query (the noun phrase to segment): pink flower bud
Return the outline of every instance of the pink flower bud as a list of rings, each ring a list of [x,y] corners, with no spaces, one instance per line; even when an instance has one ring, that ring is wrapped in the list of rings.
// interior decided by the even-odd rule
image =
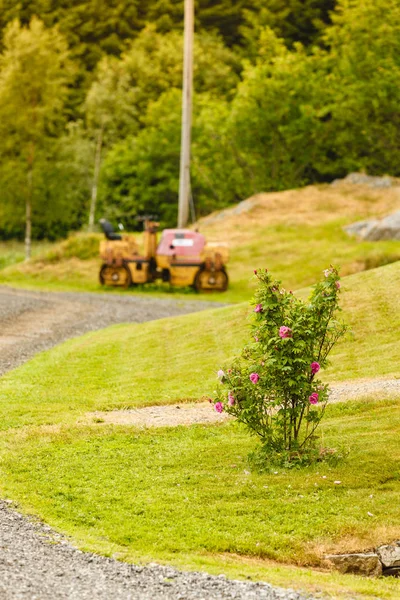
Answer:
[[[228,398],[228,404],[229,406],[233,406],[235,403],[235,399],[232,393],[230,392],[229,391]]]
[[[263,309],[262,304],[257,304],[254,310],[255,313],[259,313],[263,312]]]
[[[254,384],[257,384],[259,380],[259,375],[256,373],[251,373],[249,377],[250,381]]]
[[[319,398],[319,394],[315,392],[309,396],[309,400],[310,404],[316,405],[318,402]]]

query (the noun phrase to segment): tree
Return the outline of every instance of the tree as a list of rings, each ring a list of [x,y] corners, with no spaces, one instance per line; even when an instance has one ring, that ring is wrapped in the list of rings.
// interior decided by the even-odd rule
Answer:
[[[87,130],[90,137],[94,139],[95,147],[93,177],[89,215],[89,231],[93,230],[95,218],[102,153],[103,146],[108,147],[119,138],[135,132],[137,128],[137,109],[135,105],[136,91],[131,85],[127,71],[124,67],[123,62],[111,57],[106,57],[100,62],[97,72],[97,78],[93,83],[87,95],[84,107],[85,111]]]
[[[247,65],[236,96],[233,101],[230,130],[230,134],[239,160],[251,178],[254,191],[269,191],[301,186],[309,182],[315,177],[314,164],[321,159],[320,155],[321,147],[328,142],[326,138],[324,121],[326,96],[324,65],[320,51],[309,56],[301,45],[297,45],[293,51],[288,50],[283,41],[278,39],[268,27],[262,33],[256,65]]]
[[[39,19],[33,18],[29,27],[22,27],[18,21],[14,21],[7,27],[4,38],[4,50],[0,57],[0,131],[3,142],[1,152],[3,163],[18,165],[17,171],[24,190],[25,208],[25,235],[26,259],[30,257],[32,230],[32,213],[35,197],[35,168],[37,163],[42,162],[54,144],[56,137],[63,131],[64,121],[63,109],[68,90],[67,86],[72,72],[66,41],[56,28],[47,30]]]
[[[327,120],[332,136],[330,164],[325,165],[329,174],[341,167],[343,173],[362,168],[373,174],[389,173],[398,176],[400,172],[397,158],[400,147],[400,4],[395,0],[340,0],[333,18],[333,25],[326,30],[324,41],[328,51],[325,59],[329,76],[326,80],[326,87],[331,90],[330,101],[327,105]]]
[[[95,174],[92,198],[91,223],[93,223],[100,166],[100,149],[106,134],[106,147],[118,142],[105,160],[103,173],[105,180],[100,186],[100,194],[106,195],[110,203],[109,207],[103,202],[103,208],[111,217],[115,212],[129,220],[135,212],[155,210],[170,223],[175,212],[179,163],[180,117],[182,74],[182,35],[176,31],[163,35],[157,32],[153,26],[146,27],[119,60],[106,58],[101,61],[96,79],[89,92],[86,103],[88,127],[97,133],[97,148]],[[233,53],[222,44],[219,38],[209,35],[198,35],[195,42],[195,89],[198,97],[203,96],[206,90],[210,97],[223,98],[230,95],[238,82],[239,63]],[[160,205],[157,210],[154,203],[157,197]]]

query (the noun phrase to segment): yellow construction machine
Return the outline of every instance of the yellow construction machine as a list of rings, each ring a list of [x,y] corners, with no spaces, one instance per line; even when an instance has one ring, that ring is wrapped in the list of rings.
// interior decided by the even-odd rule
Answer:
[[[100,254],[103,263],[99,275],[101,285],[127,287],[132,285],[148,283],[160,280],[180,287],[193,286],[198,292],[226,291],[228,284],[228,276],[226,270],[229,255],[227,247],[220,243],[207,244],[205,238],[201,233],[187,229],[164,229],[158,243],[157,236],[159,225],[152,214],[140,218],[144,225],[144,248],[142,253],[134,236],[115,233],[111,224],[105,219],[99,220],[106,237],[100,244]]]

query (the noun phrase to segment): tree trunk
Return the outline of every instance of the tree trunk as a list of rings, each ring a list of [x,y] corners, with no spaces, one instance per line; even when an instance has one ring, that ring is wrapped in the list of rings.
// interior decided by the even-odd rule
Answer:
[[[99,131],[97,140],[95,156],[94,172],[92,188],[90,210],[88,227],[89,231],[93,231],[94,227],[95,214],[96,210],[98,189],[98,184],[100,171],[101,161],[101,153],[102,149],[103,139],[104,126],[102,125]]]
[[[25,239],[25,261],[29,260],[31,256],[31,236],[32,224],[31,220],[32,214],[32,205],[33,183],[33,169],[31,164],[29,167],[27,178],[27,193],[26,200]]]

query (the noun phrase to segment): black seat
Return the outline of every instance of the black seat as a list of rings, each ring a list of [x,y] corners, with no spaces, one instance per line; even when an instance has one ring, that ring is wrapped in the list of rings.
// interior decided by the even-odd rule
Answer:
[[[122,236],[119,234],[114,232],[114,230],[112,224],[107,220],[103,218],[99,220],[99,222],[107,239],[112,241],[121,240]]]

